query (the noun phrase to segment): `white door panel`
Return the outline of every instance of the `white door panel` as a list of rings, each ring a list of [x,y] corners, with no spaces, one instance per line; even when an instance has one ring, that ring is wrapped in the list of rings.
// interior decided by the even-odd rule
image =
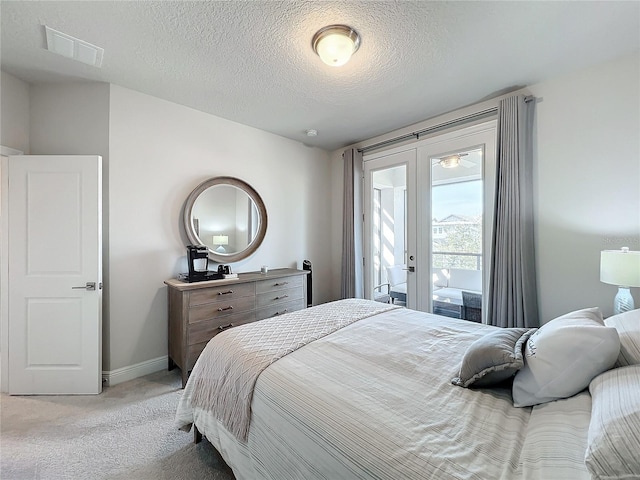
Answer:
[[[479,175],[482,185],[482,250],[481,254],[483,259],[490,259],[491,245],[491,231],[493,223],[495,177],[496,122],[490,121],[485,123],[465,128],[424,141],[418,149],[418,181],[421,186],[421,200],[418,213],[418,251],[422,252],[418,266],[418,270],[427,274],[419,276],[418,290],[430,294],[420,295],[418,309],[433,312],[433,281],[431,269],[434,265],[432,257],[432,222],[434,215],[431,195],[433,186],[439,183],[448,183],[448,180],[438,181],[432,177],[432,169],[433,159],[454,153],[475,149],[482,150],[482,160]],[[460,166],[455,169],[462,178],[475,170]],[[483,286],[488,283],[488,269],[482,268]],[[487,296],[483,295],[483,304]],[[480,291],[487,291],[484,287]]]
[[[8,163],[9,183],[8,207],[9,225],[9,394],[87,394],[101,392],[101,287],[102,278],[101,256],[101,158],[97,156],[11,156]],[[87,289],[86,285],[91,283],[96,287]]]
[[[382,283],[395,283],[390,277],[396,277],[400,271],[387,275],[386,266],[397,270],[405,268],[402,280],[406,279],[404,286],[400,283],[399,294],[394,294],[395,285],[391,285],[391,294],[395,302],[404,301],[409,308],[416,308],[416,276],[411,270],[415,268],[416,252],[416,234],[415,230],[416,202],[416,149],[395,149],[384,154],[368,156],[364,162],[365,188],[364,248],[365,254],[365,298],[374,298],[374,287]],[[377,189],[380,193],[380,205],[375,197]]]

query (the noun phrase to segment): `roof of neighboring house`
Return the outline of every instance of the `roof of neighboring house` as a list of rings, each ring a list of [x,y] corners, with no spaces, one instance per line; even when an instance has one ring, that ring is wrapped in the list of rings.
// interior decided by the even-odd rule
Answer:
[[[440,220],[433,219],[433,225],[456,224],[477,224],[481,222],[481,216],[469,216],[452,214]]]

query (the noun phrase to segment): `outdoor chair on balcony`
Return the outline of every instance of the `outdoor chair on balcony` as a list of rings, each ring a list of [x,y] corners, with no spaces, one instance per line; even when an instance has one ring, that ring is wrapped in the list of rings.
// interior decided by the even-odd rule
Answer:
[[[479,323],[482,323],[482,296],[483,295],[466,291],[462,291],[462,297],[461,318],[467,320]]]
[[[384,283],[379,285],[378,285],[373,288],[374,292],[374,300],[378,302],[385,303],[391,303],[390,291],[391,285],[388,283]]]
[[[394,265],[392,266],[386,267],[387,278],[390,285],[390,292],[391,302],[397,304],[406,305],[407,295],[407,270],[405,265]]]

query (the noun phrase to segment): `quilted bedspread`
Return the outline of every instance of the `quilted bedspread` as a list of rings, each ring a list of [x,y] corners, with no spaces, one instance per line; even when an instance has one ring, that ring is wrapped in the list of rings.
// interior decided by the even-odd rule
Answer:
[[[312,309],[293,312],[283,316],[233,328],[213,338],[202,353],[192,373],[194,380],[186,388],[190,390],[192,406],[212,411],[225,427],[241,441],[246,441],[249,427],[254,386],[260,373],[273,362],[307,344],[356,321],[399,307],[357,299],[349,299],[320,305]]]

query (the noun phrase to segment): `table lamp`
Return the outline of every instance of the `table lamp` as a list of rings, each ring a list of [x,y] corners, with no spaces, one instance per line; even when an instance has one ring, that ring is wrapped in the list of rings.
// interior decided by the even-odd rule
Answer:
[[[218,246],[215,250],[216,252],[221,253],[226,253],[226,250],[224,246],[228,245],[228,235],[224,235],[222,234],[220,235],[213,235],[213,244],[214,246],[218,245]]]
[[[606,283],[616,285],[619,287],[616,295],[614,299],[614,315],[631,310],[635,308],[634,301],[629,289],[631,287],[640,287],[640,251],[630,251],[628,247],[624,247],[620,250],[605,250],[601,252],[600,273],[600,281]]]

